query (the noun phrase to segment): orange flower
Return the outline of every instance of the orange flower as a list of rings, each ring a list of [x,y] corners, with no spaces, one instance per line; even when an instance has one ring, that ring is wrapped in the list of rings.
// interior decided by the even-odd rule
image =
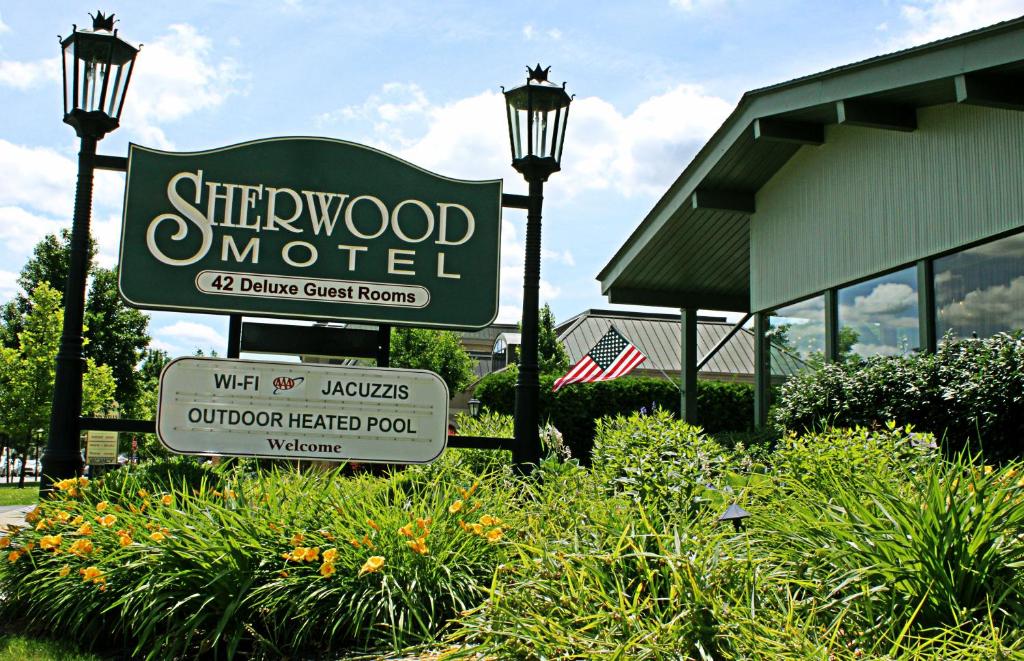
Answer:
[[[109,505],[108,501],[102,501],[96,504],[96,510],[101,513],[107,509]]]
[[[17,562],[19,558],[23,555],[23,552],[19,550],[13,550],[8,555],[8,560],[11,564]]]
[[[349,540],[349,542],[354,548],[358,548],[361,546],[360,545],[359,541],[353,538]]]
[[[303,547],[295,547],[287,556],[288,560],[296,562],[301,562],[304,560],[307,548]]]
[[[467,526],[474,534],[481,535],[483,534],[483,526],[478,523],[472,523]]]
[[[279,576],[283,578],[287,578],[289,575],[290,574],[286,571],[280,571],[279,574]]]
[[[362,542],[363,545],[371,549],[375,549],[375,546],[368,536],[364,535]]]
[[[83,523],[84,519],[83,516],[79,515],[72,519],[69,523],[69,525],[74,526],[79,526]]]
[[[336,548],[331,548],[323,551],[322,557],[325,563],[334,563],[338,556],[338,552]]]
[[[304,558],[303,558],[306,562],[310,562],[314,561],[319,558],[320,552],[318,547],[314,547],[305,549]]]
[[[328,562],[324,562],[320,568],[320,574],[326,578],[328,578],[335,573],[335,564]]]
[[[70,571],[70,567],[69,565],[65,565],[59,570],[58,575],[61,577],[65,577],[69,575]]]
[[[139,497],[144,499],[148,499],[149,495],[148,491],[144,489],[139,489],[137,493]]]
[[[118,533],[119,543],[120,547],[125,547],[131,545],[133,541],[129,533],[124,532],[122,533]]]
[[[81,556],[87,555],[93,552],[94,546],[91,540],[82,538],[75,541],[72,545],[69,550],[70,553]]]
[[[0,537],[0,549],[7,548],[9,547],[10,543],[10,538],[6,536],[2,536],[4,537]]]
[[[419,527],[426,533],[429,533],[430,531],[428,526],[432,523],[432,518],[421,519],[423,518],[418,518],[416,522]]]
[[[398,529],[399,534],[403,536],[413,538],[413,525],[414,524],[410,523]]]
[[[54,550],[58,550],[62,543],[62,536],[58,534],[59,535],[46,535],[41,538],[39,542],[40,548],[46,550],[52,549]]]
[[[373,573],[379,571],[383,566],[385,562],[385,558],[382,556],[372,556],[365,561],[360,570],[359,575],[366,573]]]
[[[495,528],[487,533],[486,538],[491,542],[496,542],[502,537],[503,533],[502,528]]]
[[[81,569],[80,572],[83,577],[83,581],[88,582],[92,582],[99,585],[101,589],[105,589],[106,580],[101,571],[96,566],[91,566],[84,569]]]
[[[39,521],[35,528],[36,531],[44,530],[48,528],[48,520],[44,519]]]
[[[149,535],[149,538],[153,541],[158,543],[163,541],[166,539],[166,535],[162,532],[156,531]]]
[[[85,523],[80,526],[77,531],[77,534],[85,536],[92,535],[94,531],[92,525],[89,523]]]
[[[321,529],[320,531],[319,531],[322,536],[329,541],[333,541],[335,540],[335,536],[333,534],[326,530]]]
[[[425,542],[426,536],[422,536],[414,540],[406,543],[414,552],[424,555],[428,554],[429,550]]]
[[[462,510],[464,504],[464,500],[457,500],[451,504],[448,509],[449,513],[453,514],[457,513]]]
[[[70,515],[67,511],[59,510],[56,514],[56,519],[62,523],[66,523],[70,519]]]
[[[161,497],[161,504],[165,506],[169,506],[173,504],[173,500],[172,495],[166,494]]]
[[[226,489],[223,495],[224,498],[234,498],[237,496],[236,495],[235,491],[230,489]]]
[[[102,517],[98,518],[98,522],[104,527],[110,527],[115,523],[117,519],[116,515],[112,514],[109,514]]]
[[[299,546],[304,539],[304,533],[295,533],[290,541],[293,546]]]
[[[495,524],[493,517],[489,515],[484,515],[479,520],[480,524],[486,526],[490,526]]]
[[[381,530],[380,529],[378,525],[371,519],[367,519],[366,523],[373,529],[377,531]]]

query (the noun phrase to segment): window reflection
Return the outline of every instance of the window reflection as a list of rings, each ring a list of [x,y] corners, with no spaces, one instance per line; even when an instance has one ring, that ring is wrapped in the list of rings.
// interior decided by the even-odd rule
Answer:
[[[956,337],[987,337],[1000,332],[1024,328],[1024,233],[998,240],[945,257],[936,259],[934,263],[937,331],[940,339],[951,330]]]
[[[803,369],[819,367],[824,361],[825,320],[824,307],[824,296],[817,296],[779,309],[770,317],[768,333],[771,341],[771,367],[773,375],[791,375]]]
[[[841,289],[838,293],[839,338],[838,347],[841,360],[847,360],[856,357],[906,355],[920,348],[917,283],[916,269],[912,267]]]

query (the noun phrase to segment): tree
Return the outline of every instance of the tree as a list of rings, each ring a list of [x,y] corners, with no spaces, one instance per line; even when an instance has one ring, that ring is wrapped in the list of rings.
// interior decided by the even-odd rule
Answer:
[[[53,392],[56,355],[59,347],[63,314],[60,293],[45,283],[40,283],[30,297],[30,310],[23,320],[23,330],[18,334],[18,348],[4,347],[0,350],[0,428],[10,436],[13,447],[26,458],[48,430]],[[96,365],[95,360],[87,359],[83,383],[82,415],[93,415],[107,411],[115,405],[113,395],[115,387],[110,368]]]
[[[159,377],[164,366],[171,360],[167,352],[159,349],[147,349],[139,366],[138,377],[141,392],[137,405],[137,416],[141,419],[150,420],[155,419],[158,394]],[[144,434],[132,437],[139,442],[138,454],[143,457],[165,456],[169,453],[153,434]]]
[[[538,361],[540,374],[555,373],[562,374],[568,370],[569,364],[569,358],[565,349],[558,340],[555,328],[555,318],[547,302],[539,312],[538,339]]]
[[[117,270],[94,267],[96,244],[90,240],[88,269],[93,280],[86,301],[83,355],[111,368],[117,385],[116,397],[124,413],[137,416],[137,401],[141,392],[135,370],[150,339],[148,335],[148,316],[125,305],[117,290]],[[16,348],[25,317],[31,309],[31,300],[27,293],[35,291],[39,284],[45,283],[59,292],[64,288],[69,268],[70,230],[63,230],[59,236],[52,234],[45,237],[35,246],[32,256],[22,269],[18,281],[22,291],[15,299],[7,303],[0,312],[3,322],[0,332],[0,343],[11,348]]]
[[[149,318],[138,310],[126,306],[119,295],[117,284],[118,273],[116,269],[95,268],[93,272],[93,278],[89,293],[85,318],[87,344],[83,348],[83,355],[111,368],[116,385],[116,398],[125,414],[132,417],[138,414],[138,402],[141,392],[137,367],[151,339],[147,333]]]
[[[462,346],[457,334],[451,331],[443,331],[413,328],[397,328],[392,330],[390,346],[391,355],[390,362],[392,367],[429,370],[438,374],[446,383],[451,394],[461,391],[473,378],[472,360]]]

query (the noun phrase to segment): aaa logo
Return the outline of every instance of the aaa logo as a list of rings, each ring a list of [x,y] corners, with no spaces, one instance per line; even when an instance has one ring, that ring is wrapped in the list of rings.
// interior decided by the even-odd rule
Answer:
[[[282,391],[290,390],[304,381],[304,377],[293,378],[284,376],[281,376],[274,378],[273,382],[274,389],[273,394],[277,394]]]

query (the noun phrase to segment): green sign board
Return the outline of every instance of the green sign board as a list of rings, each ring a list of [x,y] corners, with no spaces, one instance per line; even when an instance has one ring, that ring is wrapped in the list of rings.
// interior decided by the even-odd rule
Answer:
[[[353,320],[416,326],[483,328],[496,318],[500,269],[501,181],[460,181],[439,176],[372,148],[327,138],[271,138],[203,152],[171,153],[130,145],[120,257],[120,291],[129,303],[141,308],[286,317]]]

